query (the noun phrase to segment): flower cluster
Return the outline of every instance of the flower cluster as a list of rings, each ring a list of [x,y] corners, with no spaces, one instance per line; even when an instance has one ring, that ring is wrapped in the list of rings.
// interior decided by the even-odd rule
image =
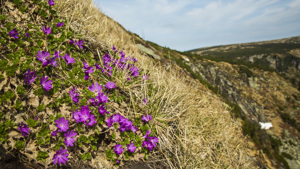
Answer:
[[[49,119],[51,132],[47,127],[47,131],[39,132],[51,137],[51,143],[54,139],[57,143],[54,147],[49,143],[37,143],[41,146],[46,146],[50,144],[52,149],[57,150],[53,157],[53,163],[58,165],[65,164],[68,160],[69,155],[68,150],[73,151],[77,153],[83,143],[86,144],[92,143],[95,148],[97,141],[97,135],[85,135],[86,131],[91,131],[96,133],[96,129],[111,130],[120,134],[122,138],[122,142],[116,142],[114,147],[110,151],[116,153],[119,159],[112,159],[115,163],[119,164],[124,156],[132,156],[136,153],[148,150],[152,151],[157,145],[158,141],[158,137],[150,137],[150,131],[148,130],[144,138],[140,138],[143,132],[148,129],[148,123],[153,117],[147,114],[138,119],[133,120],[126,118],[118,113],[108,116],[104,115],[116,110],[105,103],[113,101],[108,98],[113,98],[120,93],[118,90],[122,90],[118,77],[120,77],[138,82],[143,82],[147,80],[148,76],[141,72],[136,65],[137,59],[130,56],[126,56],[124,51],[119,51],[113,46],[112,53],[106,53],[100,60],[100,64],[94,63],[89,65],[90,58],[80,60],[81,54],[79,58],[75,58],[76,54],[70,53],[76,50],[84,54],[84,40],[78,39],[73,41],[69,36],[63,38],[68,38],[69,42],[62,38],[57,42],[66,44],[59,46],[59,51],[54,50],[53,45],[49,45],[45,48],[36,43],[41,48],[35,48],[33,56],[34,66],[39,65],[39,67],[34,69],[26,67],[27,71],[24,74],[26,84],[30,85],[34,83],[39,74],[40,84],[44,90],[49,91],[54,87],[53,91],[46,94],[55,93],[61,84],[61,79],[54,80],[56,73],[60,73],[61,69],[66,69],[74,68],[69,77],[82,77],[86,80],[93,74],[99,73],[101,75],[96,77],[105,77],[97,82],[99,83],[94,83],[85,90],[89,98],[86,98],[82,89],[83,85],[79,86],[74,85],[73,81],[67,79],[65,84],[70,85],[69,81],[73,85],[68,92],[71,99],[71,103],[69,98],[61,97],[55,98],[55,103],[50,105],[59,108],[61,101],[68,100],[69,107],[73,102],[72,109],[72,117],[63,117],[59,113]],[[65,26],[63,22],[58,22],[51,26],[47,23],[43,25],[40,32],[45,35],[43,40],[54,41],[58,37],[51,34],[57,34],[57,30],[63,30]],[[30,129],[28,125],[21,123],[18,128],[20,132],[24,137],[28,137]],[[11,38],[19,39],[19,31],[15,28],[8,33]],[[24,33],[22,39],[29,40],[35,37],[33,32]],[[104,133],[113,141],[115,141],[109,131]],[[54,0],[48,0],[48,5],[51,6],[55,5]],[[143,100],[144,105],[148,104],[146,99]],[[82,62],[84,67],[77,68]],[[128,100],[121,97],[123,101],[127,102]],[[53,132],[52,125],[56,126]],[[64,78],[68,77],[68,73],[66,73]],[[87,80],[84,84],[90,84]],[[62,51],[67,47],[66,52]],[[41,128],[39,124],[36,128]],[[107,125],[103,126],[104,121]],[[131,82],[126,82],[127,84],[131,84]],[[88,138],[88,141],[82,141]],[[69,147],[73,147],[76,145],[75,149]],[[30,122],[26,122],[31,126]],[[141,146],[146,148],[141,149]]]
[[[89,108],[89,106],[82,106],[80,110],[76,109],[73,113],[73,117],[72,118],[76,120],[77,123],[81,123],[82,121],[85,125],[89,126],[93,126],[96,123],[98,122],[94,119],[96,119],[94,114],[91,114],[91,112]]]
[[[147,131],[145,137],[144,135],[145,140],[143,142],[142,147],[145,147],[150,151],[154,150],[152,149],[156,147],[156,143],[158,143],[158,138],[156,137],[149,137],[149,136],[151,132],[148,130]]]
[[[114,123],[118,123],[119,124],[119,128],[118,129],[123,132],[127,131],[131,131],[130,130],[135,133],[136,133],[138,129],[137,127],[133,125],[132,121],[129,120],[121,115],[117,113],[116,113],[106,120],[106,121],[108,128],[112,127]]]

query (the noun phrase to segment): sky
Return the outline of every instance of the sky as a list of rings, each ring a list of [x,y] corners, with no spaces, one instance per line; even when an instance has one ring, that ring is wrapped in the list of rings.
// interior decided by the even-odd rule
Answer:
[[[95,5],[105,14],[118,22],[128,30],[137,34],[144,39],[154,42],[162,46],[181,51],[191,50],[196,48],[220,45],[250,42],[279,39],[295,36],[300,36],[300,0],[93,0]]]

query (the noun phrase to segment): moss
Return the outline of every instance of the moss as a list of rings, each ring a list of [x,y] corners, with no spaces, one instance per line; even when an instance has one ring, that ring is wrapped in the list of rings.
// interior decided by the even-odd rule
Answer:
[[[24,87],[20,85],[20,86],[17,87],[17,91],[18,95],[21,95],[26,93],[25,88]]]
[[[6,102],[6,101],[11,99],[15,96],[14,92],[13,92],[10,90],[6,91],[0,98],[1,102]]]
[[[36,109],[38,109],[36,110],[40,112],[45,110],[46,108],[44,104],[39,105]]]

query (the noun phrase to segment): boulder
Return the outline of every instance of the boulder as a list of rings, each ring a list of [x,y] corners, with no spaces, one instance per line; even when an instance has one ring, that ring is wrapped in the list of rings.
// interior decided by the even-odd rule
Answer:
[[[137,44],[137,46],[139,49],[141,51],[149,56],[150,56],[154,59],[159,60],[161,60],[161,57],[160,56],[155,54],[153,50],[146,47],[141,44]]]

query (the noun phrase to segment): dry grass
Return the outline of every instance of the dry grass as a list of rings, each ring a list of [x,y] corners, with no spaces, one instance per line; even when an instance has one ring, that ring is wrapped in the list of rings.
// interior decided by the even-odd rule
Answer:
[[[155,113],[155,119],[152,124],[156,126],[160,140],[160,152],[155,156],[157,161],[161,153],[165,159],[160,159],[161,163],[165,163],[171,168],[249,168],[253,167],[253,162],[245,152],[246,147],[243,136],[235,123],[231,118],[230,113],[227,109],[226,105],[217,97],[213,95],[204,87],[200,84],[186,77],[175,69],[167,72],[163,68],[159,63],[154,63],[153,60],[139,53],[137,48],[132,40],[131,36],[126,30],[113,20],[103,14],[93,5],[92,0],[63,0],[57,2],[55,7],[60,15],[68,19],[72,29],[79,33],[83,34],[83,38],[89,43],[92,51],[96,51],[100,48],[105,49],[109,48],[113,45],[120,49],[124,49],[126,54],[132,54],[139,60],[140,66],[150,74],[150,79],[153,83],[151,85],[159,90],[150,98],[150,104],[159,105],[150,110]],[[143,90],[137,93],[138,97],[143,98],[145,90]],[[150,84],[142,86],[146,90]]]

